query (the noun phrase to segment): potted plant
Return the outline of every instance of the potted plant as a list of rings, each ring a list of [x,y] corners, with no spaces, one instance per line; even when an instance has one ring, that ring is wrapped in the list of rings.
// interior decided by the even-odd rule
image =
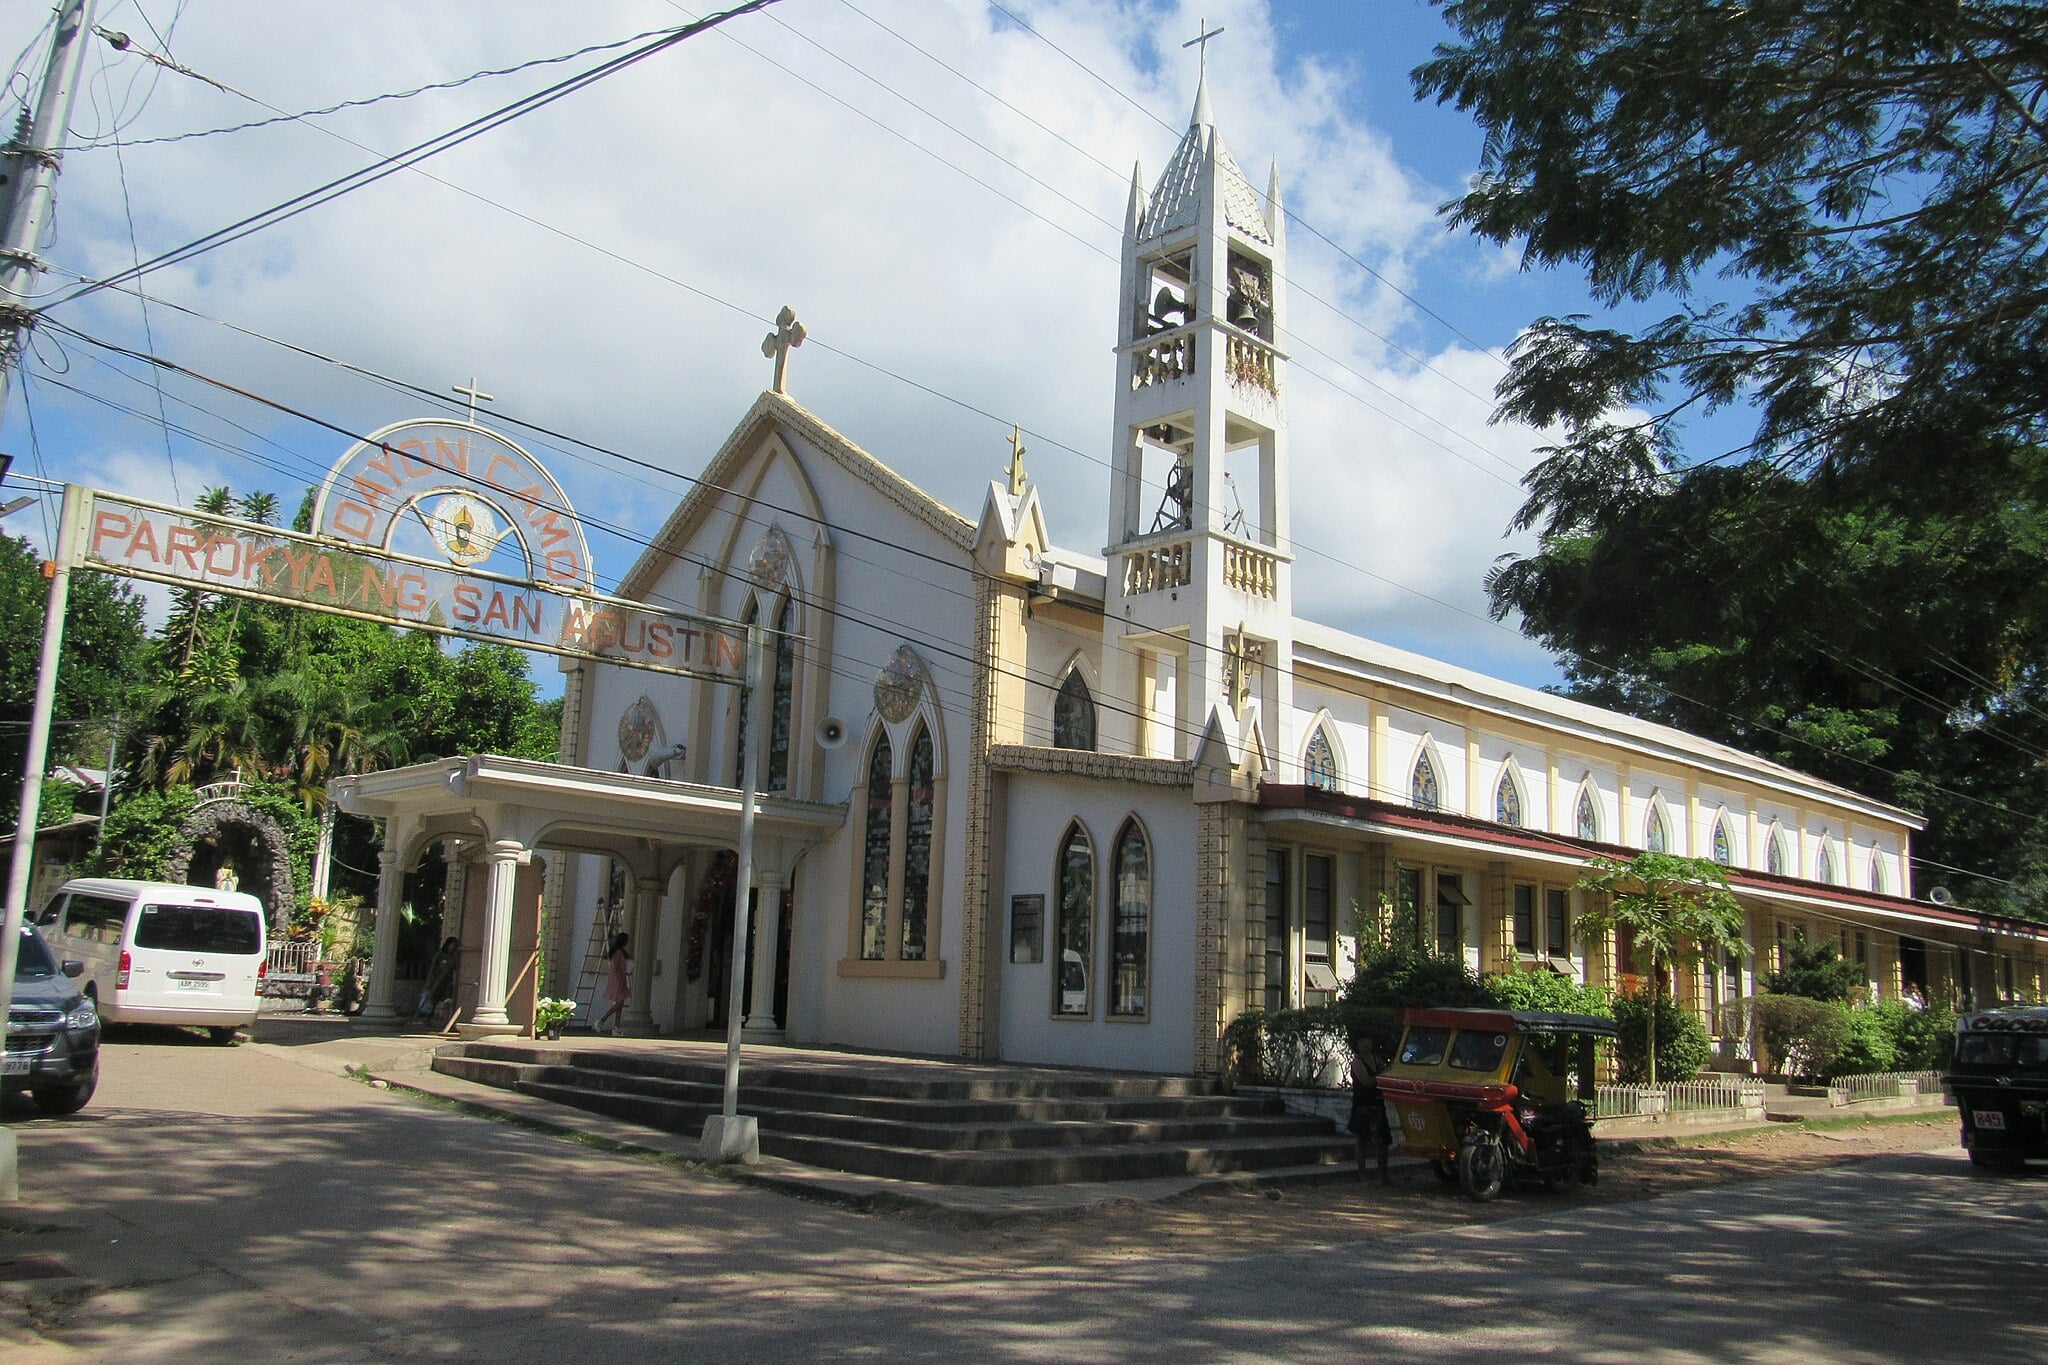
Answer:
[[[536,1001],[532,1032],[536,1038],[559,1039],[564,1025],[577,1009],[576,1001],[542,996]]]

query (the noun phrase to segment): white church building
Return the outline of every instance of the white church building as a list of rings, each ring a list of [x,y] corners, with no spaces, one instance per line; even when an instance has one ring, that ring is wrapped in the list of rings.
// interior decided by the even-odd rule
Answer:
[[[1020,449],[971,515],[941,504],[783,392],[780,368],[621,585],[620,596],[774,630],[763,688],[749,699],[737,688],[590,662],[569,671],[559,764],[470,755],[340,782],[342,806],[389,822],[370,1012],[390,1013],[400,874],[438,846],[451,857],[450,914],[466,944],[462,1017],[481,1032],[528,1023],[539,977],[553,996],[589,987],[594,947],[619,928],[634,940],[628,1031],[677,1035],[721,1026],[739,1008],[750,1039],[1185,1074],[1216,1071],[1224,1028],[1244,1010],[1322,1002],[1349,976],[1360,926],[1393,911],[1431,947],[1489,973],[1535,970],[1618,987],[1631,981],[1627,953],[1573,935],[1587,858],[1655,848],[1720,861],[1747,913],[1747,950],[1680,976],[1678,997],[1717,1027],[1716,1003],[1748,996],[1793,935],[1835,940],[1879,994],[1977,1001],[2041,991],[2048,952],[2040,929],[1915,897],[1912,813],[1696,736],[1435,662],[1297,617],[1290,505],[1285,230],[1277,175],[1261,200],[1224,145],[1201,93],[1186,134],[1156,183],[1134,176],[1124,232],[1104,546],[1055,546]],[[743,739],[762,740],[751,975],[741,1001],[727,999]]]

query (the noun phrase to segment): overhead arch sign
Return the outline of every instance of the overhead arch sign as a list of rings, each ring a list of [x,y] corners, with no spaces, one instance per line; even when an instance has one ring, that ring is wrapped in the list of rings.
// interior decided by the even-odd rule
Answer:
[[[747,629],[743,624],[664,610],[617,598],[388,551],[373,551],[259,524],[76,487],[67,491],[67,516],[75,519],[73,565],[178,586],[260,599],[462,638],[504,643],[553,654],[726,682],[744,682]]]

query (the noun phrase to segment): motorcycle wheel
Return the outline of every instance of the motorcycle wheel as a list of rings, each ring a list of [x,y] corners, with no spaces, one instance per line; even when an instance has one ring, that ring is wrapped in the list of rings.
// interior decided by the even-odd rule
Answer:
[[[1458,1184],[1460,1179],[1457,1161],[1453,1160],[1434,1159],[1430,1161],[1431,1168],[1442,1183],[1452,1185]]]
[[[1488,1135],[1478,1135],[1468,1140],[1460,1150],[1457,1166],[1460,1182],[1467,1196],[1477,1202],[1490,1201],[1502,1191],[1506,1176],[1506,1155],[1498,1140]]]

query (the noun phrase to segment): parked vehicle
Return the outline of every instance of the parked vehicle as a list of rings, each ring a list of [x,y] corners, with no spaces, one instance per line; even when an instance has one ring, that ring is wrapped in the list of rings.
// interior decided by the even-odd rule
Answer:
[[[1975,1166],[2017,1169],[2028,1159],[2048,1157],[2048,1006],[2010,1006],[1966,1014],[1958,1018],[1955,1058],[1947,1082],[1961,1117],[1961,1141]]]
[[[58,954],[84,962],[83,990],[94,998],[99,1013],[109,1022],[193,1025],[209,1028],[216,1042],[232,1043],[238,1029],[256,1022],[266,965],[266,930],[262,903],[250,894],[166,883],[108,879],[76,879],[61,886],[36,919]]]
[[[75,959],[59,961],[35,930],[23,925],[16,967],[4,1058],[0,1060],[0,1079],[8,1093],[27,1091],[40,1109],[52,1114],[70,1114],[84,1107],[95,1092],[98,1075],[98,1054],[101,1026],[92,998],[80,988],[85,963]]]
[[[1553,1189],[1597,1181],[1597,1153],[1589,1116],[1595,1078],[1594,1043],[1617,1036],[1613,1021],[1592,1016],[1485,1009],[1411,1009],[1401,1011],[1402,1036],[1393,1061],[1379,1078],[1380,1091],[1399,1113],[1399,1151],[1429,1158],[1440,1179],[1461,1185],[1472,1200],[1492,1200],[1510,1181],[1533,1180]]]

